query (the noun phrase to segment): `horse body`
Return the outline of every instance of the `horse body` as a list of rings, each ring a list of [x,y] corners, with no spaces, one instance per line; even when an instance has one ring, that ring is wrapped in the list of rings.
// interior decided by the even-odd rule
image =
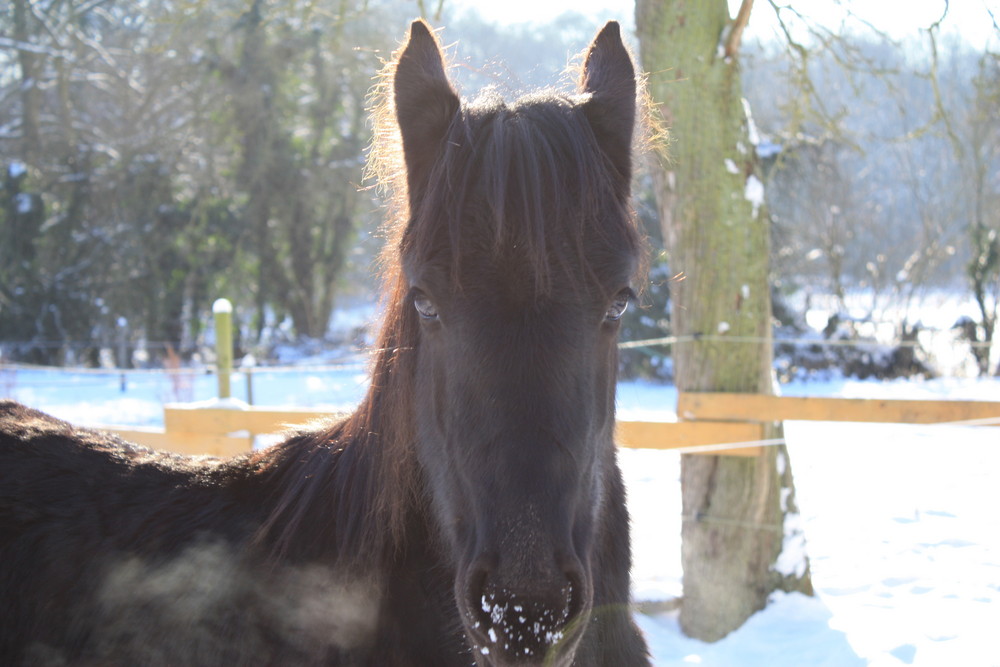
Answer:
[[[389,117],[401,136],[403,210],[387,255],[387,310],[373,367],[371,389],[354,415],[320,429],[296,433],[271,449],[222,461],[153,452],[62,422],[8,401],[0,403],[0,657],[3,664],[322,664],[345,665],[648,665],[645,646],[628,610],[630,554],[624,491],[613,442],[617,321],[628,302],[642,246],[628,204],[636,89],[634,68],[613,22],[600,32],[587,53],[579,94],[526,97],[510,105],[492,96],[464,104],[450,87],[436,39],[420,21],[393,64]]]
[[[329,431],[297,435],[273,450],[229,460],[193,459],[133,446],[109,435],[78,428],[10,401],[1,401],[0,412],[4,465],[0,472],[0,661],[4,664],[315,664],[370,665],[471,664],[453,617],[454,602],[425,522],[413,517],[407,526],[408,552],[391,559],[364,551],[363,545],[338,545],[333,526],[338,518],[368,512],[362,496],[316,497],[316,515],[327,513],[321,524],[309,513],[302,519],[316,529],[279,560],[274,557],[271,540],[260,531],[281,495],[275,492],[290,469],[310,468],[322,433],[327,475],[339,467],[341,454]],[[322,495],[336,487],[315,490]]]

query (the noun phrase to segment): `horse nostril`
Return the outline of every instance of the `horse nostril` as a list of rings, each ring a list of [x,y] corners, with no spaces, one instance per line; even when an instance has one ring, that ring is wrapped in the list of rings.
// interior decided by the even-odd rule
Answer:
[[[575,619],[583,613],[587,603],[587,598],[585,591],[582,574],[575,570],[566,573],[569,591],[569,596],[567,602],[567,617],[571,620]]]
[[[483,566],[472,570],[467,577],[466,599],[468,622],[473,631],[479,639],[485,638],[487,630],[490,626],[490,607],[488,603],[486,590],[489,571]]]

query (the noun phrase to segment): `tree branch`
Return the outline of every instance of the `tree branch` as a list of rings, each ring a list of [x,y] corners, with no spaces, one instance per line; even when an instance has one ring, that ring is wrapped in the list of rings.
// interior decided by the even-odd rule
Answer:
[[[737,53],[740,47],[742,35],[748,23],[753,5],[753,0],[742,0],[741,5],[735,18],[730,27],[729,33],[725,41],[725,45],[724,52],[727,59],[734,57]]]

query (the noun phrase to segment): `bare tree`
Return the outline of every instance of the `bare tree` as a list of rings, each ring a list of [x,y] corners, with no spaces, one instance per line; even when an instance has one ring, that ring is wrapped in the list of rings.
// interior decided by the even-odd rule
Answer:
[[[391,42],[390,25],[379,13],[345,3],[337,15],[289,1],[246,6],[235,2],[143,5],[125,1],[35,3],[19,0],[9,14],[1,14],[0,60],[17,75],[0,81],[0,162],[15,165],[13,175],[2,178],[5,196],[0,212],[0,239],[17,239],[18,260],[0,266],[0,339],[26,341],[37,349],[53,350],[34,361],[57,362],[61,354],[49,344],[90,346],[87,340],[104,338],[124,316],[135,336],[162,341],[189,353],[211,300],[225,293],[240,306],[291,316],[298,334],[319,337],[325,332],[356,231],[373,219],[373,194],[360,191],[364,151],[369,139],[365,108],[372,73]],[[0,252],[5,259],[16,245],[8,244]]]
[[[941,89],[936,32],[937,26],[932,26],[927,32],[933,56],[933,64],[930,76],[935,92],[935,108],[951,146],[960,177],[952,184],[964,205],[959,214],[966,225],[969,248],[969,258],[966,269],[969,287],[979,311],[980,319],[978,326],[968,326],[967,334],[973,344],[973,353],[980,375],[990,374],[990,352],[993,344],[1000,307],[1000,176],[1000,125],[996,113],[1000,97],[1000,55],[987,53],[980,58],[969,97],[957,100],[957,104],[949,105]]]

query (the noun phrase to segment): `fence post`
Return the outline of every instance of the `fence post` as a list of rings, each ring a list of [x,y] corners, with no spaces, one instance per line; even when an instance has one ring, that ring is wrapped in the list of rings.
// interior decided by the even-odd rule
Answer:
[[[230,385],[233,361],[232,318],[232,305],[230,301],[224,298],[218,298],[213,305],[213,311],[215,326],[218,387],[218,395],[220,399],[231,398],[231,389]]]
[[[126,318],[119,316],[117,320],[116,334],[118,351],[117,352],[117,360],[118,368],[121,369],[120,378],[120,392],[124,394],[127,390],[127,381],[125,371],[129,366],[127,350],[127,329],[128,323]]]
[[[247,404],[252,406],[254,404],[253,397],[253,384],[252,377],[253,369],[250,365],[245,368],[246,386]]]

